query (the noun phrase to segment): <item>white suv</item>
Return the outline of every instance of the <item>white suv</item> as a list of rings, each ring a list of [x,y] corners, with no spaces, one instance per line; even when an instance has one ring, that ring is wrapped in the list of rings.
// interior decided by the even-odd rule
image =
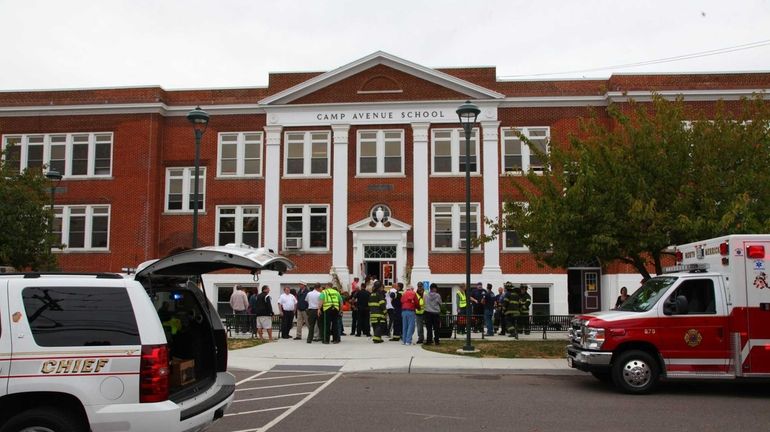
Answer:
[[[10,273],[0,274],[0,432],[39,431],[65,432],[96,431],[199,431],[220,417],[233,398],[235,387],[234,377],[226,372],[227,354],[226,334],[219,317],[201,289],[201,273],[236,267],[256,273],[262,270],[285,271],[294,267],[290,260],[265,250],[230,245],[189,250],[146,265],[134,276],[106,273],[84,274]]]

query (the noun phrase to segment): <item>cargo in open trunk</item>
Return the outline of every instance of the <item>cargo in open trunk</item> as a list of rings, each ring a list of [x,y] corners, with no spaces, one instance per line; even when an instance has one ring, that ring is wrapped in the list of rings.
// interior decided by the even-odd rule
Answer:
[[[188,250],[165,258],[140,265],[135,277],[146,289],[163,324],[169,349],[170,367],[170,399],[179,402],[200,393],[214,384],[217,372],[225,372],[227,367],[227,345],[226,332],[214,307],[204,295],[201,275],[210,272],[229,269],[245,269],[255,274],[266,269],[282,273],[293,268],[294,264],[289,260],[268,250],[236,245],[216,246]]]

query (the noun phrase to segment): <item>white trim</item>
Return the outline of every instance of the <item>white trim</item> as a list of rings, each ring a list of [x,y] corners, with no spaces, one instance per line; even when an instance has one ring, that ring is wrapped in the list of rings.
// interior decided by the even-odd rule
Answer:
[[[465,170],[460,170],[460,149],[465,150],[465,138],[460,135],[464,135],[462,128],[432,128],[430,136],[430,148],[431,152],[430,165],[430,170],[431,176],[446,177],[465,176]],[[436,132],[450,132],[449,140],[450,154],[450,171],[446,171],[436,172]],[[481,154],[479,141],[480,129],[476,126],[472,131],[471,144],[475,152],[476,169],[471,172],[471,176],[477,176],[481,174],[481,167],[482,163],[480,155]]]
[[[327,252],[330,248],[330,221],[331,217],[330,206],[327,204],[283,204],[283,218],[282,231],[284,240],[282,250],[286,249],[285,239],[287,238],[287,221],[289,208],[302,209],[301,213],[293,214],[293,218],[299,216],[302,222],[302,246],[300,250],[304,251]],[[311,226],[310,219],[314,216],[325,216],[326,220],[325,237],[325,247],[313,247],[310,245],[311,231]],[[312,208],[321,208],[325,209],[325,213],[311,213]]]
[[[373,66],[381,64],[467,95],[471,98],[480,99],[499,99],[505,97],[501,93],[488,89],[445,73],[410,62],[382,51],[377,51],[367,56],[320,75],[280,92],[259,101],[260,104],[284,104],[302,97],[327,86],[343,80]]]
[[[748,97],[755,93],[764,93],[763,98],[767,99],[766,95],[770,89],[722,89],[718,90],[668,90],[652,92],[648,90],[640,91],[612,91],[605,94],[609,102],[626,102],[632,99],[638,102],[648,102],[652,100],[653,93],[655,93],[667,99],[673,99],[681,96],[686,101],[738,100],[744,97]]]
[[[59,171],[64,180],[97,179],[112,179],[113,172],[115,133],[108,131],[101,132],[73,132],[51,133],[31,133],[3,134],[1,141],[2,151],[7,148],[9,139],[18,139],[19,159],[20,167],[22,171],[29,166],[29,146],[42,146],[41,163],[45,166],[51,167],[52,146],[64,146],[64,158],[55,160],[64,162],[64,169]],[[87,136],[87,140],[78,142],[77,145],[87,145],[85,174],[73,174],[75,137]],[[109,144],[109,172],[105,174],[96,174],[96,144],[103,145]],[[28,141],[33,137],[42,137],[42,142],[32,144]],[[64,142],[52,143],[52,137],[64,137]],[[97,141],[97,136],[109,136],[109,141]],[[5,159],[6,155],[1,155]]]
[[[465,250],[465,248],[461,248],[462,238],[465,233],[464,224],[461,224],[461,218],[464,214],[459,207],[465,206],[465,202],[435,202],[431,204],[431,250],[437,252],[460,252]],[[435,238],[436,230],[436,206],[451,206],[451,227],[452,243],[451,247],[436,247],[436,242]],[[481,206],[479,202],[470,202],[472,218],[475,212],[476,226],[476,230],[477,236],[480,232]],[[470,250],[475,251],[480,250],[480,245]],[[441,214],[446,216],[446,213]]]
[[[280,183],[282,166],[281,161],[281,126],[265,126],[265,180],[264,223],[264,245],[266,248],[278,251],[279,247],[280,224],[281,220],[280,211]]]
[[[430,167],[429,146],[429,123],[412,123],[413,153],[413,168],[412,172],[413,188],[413,242],[414,246],[413,253],[412,280],[430,280],[429,255],[429,243],[430,239],[429,226],[430,215],[429,190],[429,171]]]
[[[483,186],[484,190],[483,199],[483,212],[485,219],[497,220],[500,212],[500,205],[498,160],[499,138],[498,134],[500,121],[481,122],[482,134],[481,152],[482,160],[478,162],[483,164]],[[503,284],[500,262],[500,244],[497,239],[484,244],[484,264],[482,271],[484,278],[495,286],[499,286]],[[484,235],[492,236],[492,228],[484,222],[483,227]]]
[[[731,359],[727,358],[721,358],[723,359],[716,358],[712,359],[702,358],[664,358],[665,363],[668,365],[717,365],[721,366],[730,364]],[[678,374],[684,371],[676,371]],[[700,371],[693,371],[694,374]]]
[[[193,213],[194,209],[189,205],[192,199],[193,191],[191,184],[194,180],[194,173],[195,167],[179,167],[174,166],[170,167],[166,167],[165,174],[164,213],[169,214],[186,214]],[[182,196],[181,209],[169,209],[170,183],[172,179],[170,176],[170,170],[183,170],[181,177],[175,175],[173,179],[182,181],[182,189],[181,194]],[[206,191],[206,166],[199,166],[199,202],[201,206],[198,212],[205,213]]]
[[[531,141],[536,141],[541,139],[545,140],[546,153],[550,153],[551,130],[550,126],[514,126],[510,127],[504,127],[500,128],[500,168],[502,175],[507,175],[520,176],[529,172],[533,153],[530,147],[525,142],[514,135],[514,131],[519,131]],[[506,152],[505,145],[507,140],[511,140],[518,141],[520,147],[521,165],[521,171],[506,171]],[[545,137],[534,137],[530,134],[534,131],[545,131]],[[537,173],[542,173],[542,169],[540,169]]]
[[[61,241],[66,247],[62,249],[52,248],[51,250],[55,252],[73,253],[84,252],[102,252],[109,251],[110,242],[111,204],[79,204],[77,205],[58,205],[54,207],[56,211],[54,217],[61,220]],[[69,246],[71,220],[73,216],[72,212],[76,208],[85,212],[74,215],[74,217],[84,217],[84,222],[83,247],[76,248]],[[93,227],[93,221],[94,217],[102,217],[107,216],[107,245],[104,247],[92,247]],[[106,214],[102,213],[97,214],[93,213],[95,209],[106,209]]]
[[[347,235],[348,207],[348,188],[349,182],[348,177],[349,131],[350,125],[332,125],[333,156],[332,225],[332,265],[339,278],[343,287],[347,287],[349,283],[349,271],[347,267],[348,248]]]
[[[331,147],[331,132],[327,130],[298,131],[292,130],[290,131],[284,131],[284,141],[283,146],[284,150],[283,165],[283,177],[288,179],[291,178],[305,178],[328,177],[331,175],[330,169],[332,156]],[[289,135],[298,135],[303,134],[302,148],[303,150],[303,166],[302,173],[288,173],[289,153],[288,148],[290,144],[299,144],[298,141],[289,142]],[[325,135],[326,157],[326,170],[322,173],[312,173],[312,167],[313,157],[312,148],[314,143],[313,138],[313,134],[321,135]]]
[[[403,177],[405,174],[405,133],[404,129],[398,128],[392,129],[359,129],[356,134],[356,176],[369,178],[376,177]],[[385,154],[386,150],[385,145],[385,134],[396,132],[400,134],[400,168],[398,172],[385,172]],[[362,140],[361,135],[367,133],[374,133],[375,135],[375,172],[361,173],[361,148]]]
[[[250,178],[257,178],[261,177],[263,173],[264,151],[264,133],[261,131],[246,131],[244,132],[219,132],[217,138],[217,166],[216,177],[221,179]],[[236,135],[236,141],[227,143],[236,145],[236,170],[234,174],[222,174],[222,160],[223,156],[222,151],[224,135]],[[245,174],[246,148],[247,143],[245,137],[250,134],[257,134],[259,137],[256,142],[249,142],[250,145],[257,144],[259,151],[258,159],[259,161],[258,172],[254,174]]]
[[[254,214],[244,215],[244,209],[257,209],[256,217],[258,218],[258,229],[257,244],[250,244],[248,245],[257,248],[261,247],[262,241],[262,206],[257,204],[247,205],[217,205],[215,208],[215,246],[222,246],[219,241],[220,232],[220,217],[234,218],[234,239],[225,243],[247,244],[243,240],[244,226],[243,222],[246,217],[254,217]],[[219,212],[224,209],[231,209],[236,210],[234,214],[223,215]]]

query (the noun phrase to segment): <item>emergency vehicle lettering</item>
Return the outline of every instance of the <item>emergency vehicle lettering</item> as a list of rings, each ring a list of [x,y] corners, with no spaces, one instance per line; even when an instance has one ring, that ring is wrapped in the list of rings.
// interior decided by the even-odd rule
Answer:
[[[109,364],[110,359],[102,358],[97,359],[72,359],[48,360],[42,363],[41,369],[41,373],[46,374],[81,374],[98,373]]]

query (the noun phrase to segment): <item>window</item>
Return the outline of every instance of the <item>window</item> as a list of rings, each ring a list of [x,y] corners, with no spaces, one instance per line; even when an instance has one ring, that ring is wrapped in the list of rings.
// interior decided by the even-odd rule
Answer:
[[[684,297],[687,310],[683,313],[690,314],[716,314],[714,286],[712,280],[708,279],[692,279],[683,281],[671,296],[670,301],[674,302],[680,296]]]
[[[531,288],[532,294],[532,304],[531,302],[532,314],[533,316],[542,315],[551,315],[550,302],[550,287],[546,286],[535,286]]]
[[[358,134],[358,175],[391,175],[404,173],[404,134],[403,130],[360,130]]]
[[[246,244],[256,248],[260,246],[260,232],[261,206],[217,206],[217,210],[216,237],[218,246],[225,245],[229,243]]]
[[[548,145],[550,138],[550,128],[546,127],[525,127],[521,128],[502,128],[502,154],[503,172],[510,173],[526,173],[530,171],[542,173],[544,166],[544,162],[541,157],[534,152],[517,134],[518,133],[527,138],[534,147],[544,154],[548,154]]]
[[[33,337],[37,345],[48,347],[101,346],[140,345],[141,343],[134,313],[126,290],[106,287],[29,287],[22,291],[24,305]]]
[[[298,249],[307,250],[328,250],[329,216],[329,207],[326,205],[286,205],[284,209],[284,250]]]
[[[440,250],[465,250],[466,229],[465,222],[466,221],[465,204],[453,203],[444,203],[442,204],[433,204],[433,249]],[[472,203],[470,211],[471,220],[470,221],[471,227],[470,234],[472,239],[478,237],[479,227],[479,203]],[[478,249],[478,246],[473,249]]]
[[[436,174],[457,175],[464,174],[466,169],[465,142],[465,135],[463,129],[432,129],[432,173]],[[474,128],[471,134],[470,156],[469,160],[470,166],[470,172],[476,174],[480,173],[478,161],[479,150],[478,129]]]
[[[529,249],[523,244],[522,238],[519,233],[513,230],[505,230],[503,233],[503,250],[514,250],[525,251]],[[516,202],[515,205],[521,208],[528,209],[528,202]]]
[[[286,176],[309,176],[328,175],[330,171],[330,133],[327,131],[314,131],[312,132],[286,132],[285,137],[285,152],[284,171]]]
[[[19,171],[29,168],[42,170],[44,166],[61,173],[64,178],[91,177],[109,177],[111,172],[113,133],[106,133],[42,134],[5,136],[3,140],[3,149],[13,144],[14,148],[5,156]]]
[[[166,188],[165,211],[170,212],[192,212],[194,207],[194,167],[180,167],[178,168],[168,168],[166,172]],[[199,167],[199,196],[198,209],[201,210],[205,209],[205,189],[206,167]]]
[[[218,141],[218,167],[217,176],[222,177],[256,177],[261,175],[261,169],[262,151],[263,145],[261,132],[245,132],[237,133],[220,133]]]
[[[108,250],[109,244],[109,228],[110,206],[84,205],[86,206],[74,205],[72,206],[55,206],[54,211],[55,218],[54,222],[53,233],[58,243],[64,245],[64,250]]]

